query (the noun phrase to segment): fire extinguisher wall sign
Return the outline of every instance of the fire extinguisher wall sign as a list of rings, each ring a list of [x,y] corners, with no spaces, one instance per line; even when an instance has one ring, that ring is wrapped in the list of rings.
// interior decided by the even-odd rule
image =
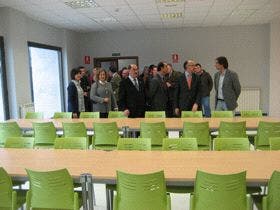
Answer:
[[[90,56],[84,56],[84,64],[90,64]]]

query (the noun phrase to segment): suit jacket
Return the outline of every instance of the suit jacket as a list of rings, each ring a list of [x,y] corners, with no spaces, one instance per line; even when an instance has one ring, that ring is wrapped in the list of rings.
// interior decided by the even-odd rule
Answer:
[[[154,111],[166,111],[168,99],[168,94],[167,87],[165,83],[158,73],[155,77],[153,77],[150,83],[149,90],[149,96],[151,104],[151,110]]]
[[[145,92],[143,80],[139,79],[138,78],[139,92],[137,89],[130,79],[131,78],[125,78],[127,79],[123,79],[120,83],[119,96],[119,110],[123,111],[127,109],[130,111],[129,117],[131,118],[144,117],[145,111],[145,107],[146,103],[145,98]]]
[[[191,87],[190,89],[188,88],[187,79],[184,73],[178,78],[178,83],[175,89],[174,107],[180,109],[180,111],[191,111],[194,104],[197,103],[199,106],[201,102],[201,94],[200,89],[201,85],[200,78],[199,76],[193,73],[192,74],[192,78]]]
[[[169,74],[165,76],[165,82],[169,82],[171,85],[172,86],[168,87],[168,96],[169,102],[170,100],[173,104],[174,98],[174,94],[176,86],[178,82],[178,80],[181,74],[181,72],[178,72],[173,70],[171,74],[169,76]]]
[[[93,102],[93,110],[94,112],[107,113],[113,109],[111,108],[117,108],[117,104],[113,92],[111,84],[108,82],[107,82],[104,84],[100,84],[100,82],[98,81],[94,83],[93,83],[91,88],[90,97]],[[104,103],[104,98],[107,97],[109,98],[109,102],[108,103]]]
[[[69,112],[78,113],[79,111],[78,94],[78,92],[76,87],[73,81],[71,81],[68,86],[67,88],[68,98],[68,106],[67,111]]]
[[[225,102],[229,110],[233,110],[238,106],[237,101],[238,98],[241,92],[241,87],[237,73],[228,69],[227,68],[225,75],[222,88],[224,99]],[[219,84],[220,74],[219,72],[216,72],[214,78],[215,89],[216,91],[215,103],[217,106],[218,88]]]

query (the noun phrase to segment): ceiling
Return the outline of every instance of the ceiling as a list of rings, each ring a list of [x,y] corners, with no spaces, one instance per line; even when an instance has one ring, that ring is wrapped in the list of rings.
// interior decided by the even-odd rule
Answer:
[[[28,16],[40,21],[60,28],[64,28],[82,32],[97,31],[130,30],[158,28],[177,28],[199,26],[197,27],[210,26],[239,25],[248,25],[269,23],[273,19],[280,16],[280,0],[93,0],[78,0],[80,2],[86,1],[94,4],[94,6],[87,8],[73,8],[64,3],[72,0],[0,0],[0,5],[10,7],[23,12]]]

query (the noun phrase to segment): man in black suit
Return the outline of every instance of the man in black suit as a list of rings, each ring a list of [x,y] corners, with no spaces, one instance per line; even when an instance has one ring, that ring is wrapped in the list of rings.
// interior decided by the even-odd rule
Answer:
[[[195,66],[195,62],[192,60],[187,60],[189,61],[185,61],[183,66],[185,71],[178,79],[178,83],[175,89],[175,101],[174,99],[175,114],[179,116],[181,111],[197,111],[200,104],[201,99],[200,88],[200,80],[199,76],[194,73]]]
[[[167,73],[167,64],[163,62],[160,62],[157,67],[157,74],[152,78],[149,89],[149,97],[151,101],[151,110],[154,111],[167,111],[168,93],[167,86],[164,80],[164,77]]]
[[[138,70],[139,72],[137,65],[133,64],[132,64],[128,66],[129,74],[128,78],[124,79],[120,82],[119,95],[119,110],[124,111],[125,115],[131,118],[137,118],[144,117],[145,113],[145,106],[146,106],[144,85],[142,80],[138,79]]]

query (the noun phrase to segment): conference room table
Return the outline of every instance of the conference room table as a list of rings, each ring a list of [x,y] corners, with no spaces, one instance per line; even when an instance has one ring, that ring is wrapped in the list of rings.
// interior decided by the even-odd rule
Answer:
[[[87,129],[89,130],[93,130],[93,123],[96,122],[106,123],[107,122],[116,122],[119,129],[127,129],[130,131],[140,131],[140,122],[164,122],[166,127],[168,131],[181,131],[183,127],[183,122],[209,122],[209,128],[212,130],[217,130],[219,126],[221,121],[234,122],[246,121],[246,129],[251,130],[257,129],[259,121],[278,122],[280,121],[280,118],[274,117],[268,117],[248,118],[234,117],[232,118],[109,118],[105,119],[99,118],[94,118],[72,119],[44,119],[40,120],[36,119],[19,119],[15,120],[13,119],[8,121],[16,121],[20,127],[24,130],[32,129],[32,122],[53,122],[57,129],[62,129],[62,122],[84,122]]]

